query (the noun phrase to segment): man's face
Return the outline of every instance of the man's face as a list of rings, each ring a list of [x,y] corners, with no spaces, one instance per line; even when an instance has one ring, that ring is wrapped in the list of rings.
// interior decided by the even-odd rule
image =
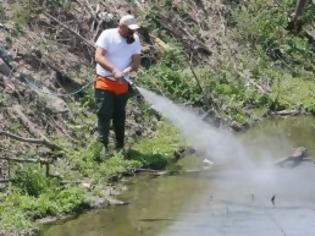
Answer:
[[[122,37],[127,38],[132,36],[135,32],[135,31],[130,29],[125,25],[119,25],[120,33]]]

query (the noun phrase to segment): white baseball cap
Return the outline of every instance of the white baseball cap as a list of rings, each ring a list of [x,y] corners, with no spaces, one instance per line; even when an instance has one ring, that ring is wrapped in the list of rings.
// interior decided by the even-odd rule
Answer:
[[[140,27],[137,22],[136,18],[132,15],[126,15],[124,16],[120,19],[120,20],[119,24],[121,25],[125,25],[131,30],[136,30],[140,28]]]

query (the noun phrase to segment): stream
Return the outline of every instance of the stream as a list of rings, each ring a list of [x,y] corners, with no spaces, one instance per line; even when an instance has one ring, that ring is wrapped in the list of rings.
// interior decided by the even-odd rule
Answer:
[[[289,155],[293,147],[304,145],[308,150],[309,156],[313,157],[315,153],[315,120],[310,117],[294,117],[285,119],[278,118],[265,121],[238,136],[253,160],[258,163],[248,169],[225,165],[215,165],[208,170],[198,173],[184,173],[180,175],[159,177],[155,178],[145,175],[141,175],[127,180],[128,190],[117,198],[127,201],[130,205],[111,207],[88,212],[72,219],[42,226],[39,236],[131,236],[187,236],[197,235],[214,236],[219,235],[266,236],[297,235],[310,236],[315,235],[315,189],[314,185],[315,177],[315,168],[311,162],[306,162],[295,168],[287,169],[275,169],[260,159],[267,156],[274,160]],[[202,158],[188,157],[180,161],[186,169],[201,168],[205,165]]]

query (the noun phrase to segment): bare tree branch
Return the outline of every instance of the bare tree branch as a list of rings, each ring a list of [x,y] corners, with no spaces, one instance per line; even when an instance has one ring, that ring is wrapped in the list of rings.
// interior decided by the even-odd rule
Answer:
[[[30,143],[35,144],[41,144],[53,149],[59,149],[61,148],[56,145],[51,143],[44,139],[39,139],[27,138],[21,137],[11,133],[1,130],[0,131],[0,135],[8,137],[16,140],[22,142]]]
[[[68,26],[63,23],[53,16],[48,13],[44,12],[43,13],[43,14],[57,23],[64,28],[69,31],[82,40],[89,46],[93,48],[95,48],[95,46],[92,42],[81,35],[77,32],[72,29]]]

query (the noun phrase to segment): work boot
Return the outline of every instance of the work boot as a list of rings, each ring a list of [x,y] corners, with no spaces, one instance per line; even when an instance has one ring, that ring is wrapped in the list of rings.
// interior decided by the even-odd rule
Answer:
[[[108,150],[105,145],[104,145],[101,150],[99,156],[99,160],[102,161],[106,161],[104,160],[108,159],[109,155]]]
[[[103,161],[108,158],[108,154],[107,145],[106,145],[100,141],[95,144],[96,146],[95,155],[94,157],[95,161],[99,161],[99,162]]]
[[[115,150],[116,154],[122,155],[125,159],[126,158],[128,157],[128,150],[126,150],[126,149],[122,147],[123,148],[116,148]]]

